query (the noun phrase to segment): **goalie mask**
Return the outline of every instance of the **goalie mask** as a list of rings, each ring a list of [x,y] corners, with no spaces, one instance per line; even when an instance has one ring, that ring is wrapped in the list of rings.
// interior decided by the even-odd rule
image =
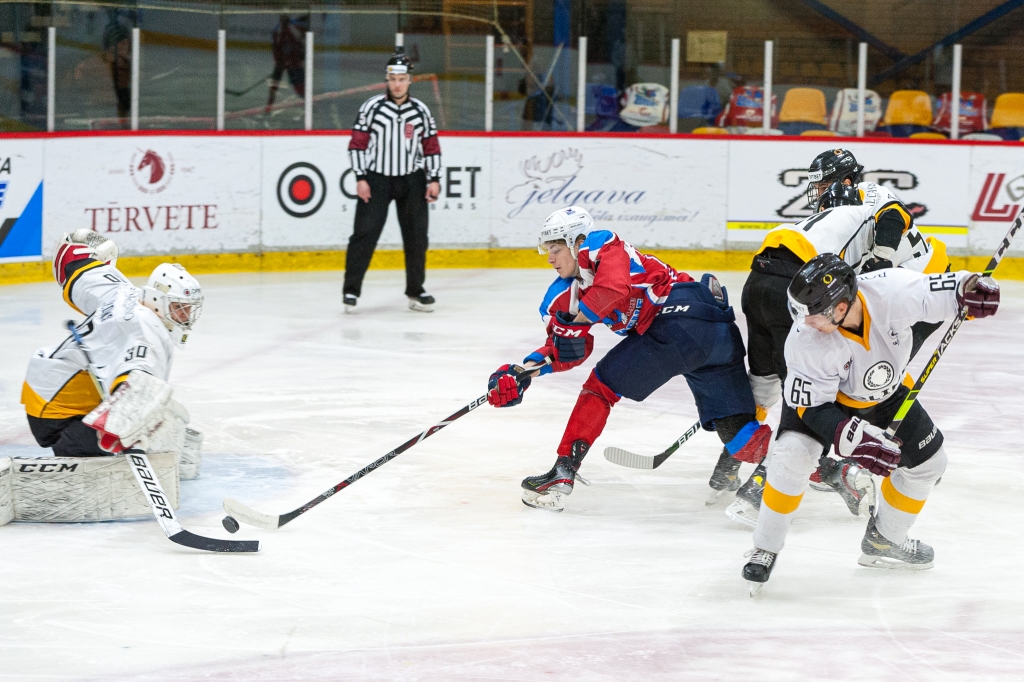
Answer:
[[[201,314],[204,298],[198,281],[179,264],[165,263],[158,266],[152,273],[143,291],[143,304],[157,314],[178,346],[183,347],[194,324],[199,318]]]
[[[594,220],[587,210],[577,206],[572,206],[567,208],[559,209],[548,216],[540,232],[538,246],[538,251],[543,254],[547,253],[544,244],[551,241],[564,241],[575,256],[577,254],[576,243],[578,237],[587,235],[594,229]]]

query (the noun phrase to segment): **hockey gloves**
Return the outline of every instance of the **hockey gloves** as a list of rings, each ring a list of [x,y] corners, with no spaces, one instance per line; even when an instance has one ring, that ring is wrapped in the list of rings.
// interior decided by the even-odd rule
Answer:
[[[490,404],[496,407],[508,407],[517,405],[521,403],[525,392],[530,385],[532,380],[529,374],[519,375],[524,370],[521,366],[506,364],[499,368],[490,376],[487,386],[487,399]]]
[[[967,306],[969,318],[981,318],[993,315],[997,312],[1000,300],[1000,289],[998,283],[987,277],[982,277],[977,274],[973,274],[962,280],[957,290],[957,304],[962,307]]]
[[[853,417],[841,422],[837,427],[834,438],[834,452],[837,457],[843,459],[850,459],[873,474],[887,477],[899,465],[901,441],[889,437],[884,430],[874,426],[859,417]]]
[[[876,256],[873,256],[866,260],[861,267],[861,273],[867,273],[879,270],[892,268],[893,264],[891,260],[880,258]]]
[[[587,357],[586,338],[592,325],[590,322],[576,322],[573,315],[566,311],[557,311],[551,325],[552,333],[552,341],[555,351],[555,361],[567,363],[582,361]]]

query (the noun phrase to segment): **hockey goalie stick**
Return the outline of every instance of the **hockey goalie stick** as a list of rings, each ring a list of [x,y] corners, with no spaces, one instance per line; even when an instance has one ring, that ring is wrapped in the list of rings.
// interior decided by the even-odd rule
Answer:
[[[222,506],[227,514],[222,521],[224,528],[233,533],[239,529],[238,521],[263,529],[277,529],[293,520],[398,456],[451,423],[487,402],[486,394],[471,402],[456,412],[387,453],[300,507],[290,512],[278,516],[257,511],[232,498],[225,499]],[[527,367],[517,374],[517,382],[534,371],[541,369],[540,365]],[[545,358],[549,365],[552,359]]]
[[[945,333],[941,341],[904,400],[888,428],[887,433],[890,437],[894,435],[916,401],[919,393],[930,376],[933,370],[967,316],[968,308],[964,306]],[[1004,256],[1016,234],[1024,223],[1024,209],[1022,209],[982,273],[982,277],[990,277],[993,273]]]
[[[124,455],[146,500],[163,532],[171,541],[183,546],[203,551],[238,553],[251,553],[260,551],[260,541],[221,540],[197,535],[183,529],[176,517],[149,461],[144,452],[130,449],[125,451]],[[106,397],[106,393],[98,379],[93,363],[73,320],[67,320],[66,325],[86,360],[88,373],[101,397]]]
[[[622,466],[648,470],[657,468],[691,437],[700,429],[701,421],[697,421],[666,450],[659,454],[652,456],[636,454],[620,448],[612,447],[605,448],[604,456],[608,461]]]

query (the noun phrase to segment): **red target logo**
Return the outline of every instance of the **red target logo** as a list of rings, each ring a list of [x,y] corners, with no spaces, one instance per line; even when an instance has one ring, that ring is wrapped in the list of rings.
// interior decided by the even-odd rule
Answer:
[[[314,165],[304,162],[298,162],[288,167],[280,176],[277,186],[277,197],[280,205],[285,212],[294,217],[303,218],[310,216],[317,212],[322,205],[326,195],[326,184],[323,175]]]

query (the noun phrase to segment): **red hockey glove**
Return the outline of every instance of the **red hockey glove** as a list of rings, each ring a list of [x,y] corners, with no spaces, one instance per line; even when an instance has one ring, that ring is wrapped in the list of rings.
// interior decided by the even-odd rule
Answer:
[[[586,338],[592,325],[590,322],[576,322],[571,314],[565,311],[557,311],[551,325],[552,333],[552,343],[555,350],[555,360],[559,362],[576,362],[585,359],[587,353]]]
[[[529,374],[522,375],[522,377],[517,379],[524,370],[521,366],[506,364],[499,368],[490,376],[487,386],[488,390],[487,395],[488,402],[495,407],[508,407],[517,405],[521,403],[526,390],[530,385],[532,380]]]
[[[853,417],[840,423],[837,427],[834,438],[834,455],[841,459],[852,459],[859,465],[874,474],[886,477],[899,465],[901,440],[889,437],[885,431],[858,417]]]
[[[957,290],[957,305],[967,307],[969,317],[978,318],[987,317],[996,314],[1000,301],[1000,287],[992,278],[982,277],[977,274],[972,274],[961,282]]]

